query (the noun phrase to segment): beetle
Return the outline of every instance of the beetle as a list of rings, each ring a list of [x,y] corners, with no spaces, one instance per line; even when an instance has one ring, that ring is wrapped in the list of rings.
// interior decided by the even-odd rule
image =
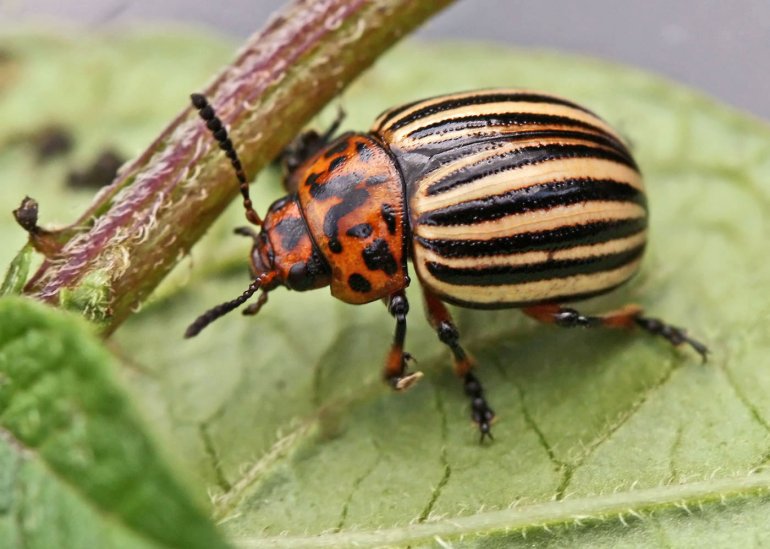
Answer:
[[[396,323],[394,338],[384,366],[384,379],[394,390],[406,390],[423,375],[408,368],[411,355],[404,351],[408,305],[405,289],[409,284],[408,259],[422,288],[428,320],[440,339],[450,349],[481,438],[492,437],[490,426],[495,416],[445,303],[479,309],[518,308],[533,319],[562,327],[640,328],[677,346],[687,344],[706,360],[708,347],[688,336],[685,330],[643,315],[641,307],[629,305],[602,315],[585,315],[563,304],[603,294],[627,282],[638,270],[646,244],[648,211],[640,170],[620,135],[590,110],[556,95],[520,89],[488,89],[432,97],[392,108],[379,115],[368,133],[346,132],[335,138],[340,117],[324,135],[311,131],[300,135],[282,154],[288,195],[272,203],[263,219],[253,210],[244,169],[220,119],[203,95],[192,94],[192,103],[231,162],[239,182],[247,219],[262,231],[240,228],[235,231],[254,238],[250,261],[253,280],[242,296],[208,310],[188,327],[186,337],[194,336],[211,322],[246,302],[257,290],[262,293],[244,312],[253,315],[267,302],[267,293],[280,285],[299,292],[330,286],[332,296],[351,304],[365,304],[382,298]]]

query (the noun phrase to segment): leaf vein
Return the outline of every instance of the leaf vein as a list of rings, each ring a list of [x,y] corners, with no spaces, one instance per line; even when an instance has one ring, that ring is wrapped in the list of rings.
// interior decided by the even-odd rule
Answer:
[[[568,479],[563,485],[559,487],[563,497],[571,481],[572,476],[598,448],[606,442],[628,422],[634,415],[645,403],[653,393],[659,390],[666,385],[671,378],[675,369],[674,367],[669,367],[657,383],[653,384],[641,393],[640,397],[633,402],[627,409],[620,413],[614,422],[609,424],[605,430],[585,447],[585,451],[575,460]]]
[[[441,439],[440,462],[443,468],[443,473],[441,478],[436,486],[433,490],[430,499],[421,513],[418,519],[418,523],[423,523],[429,518],[435,504],[449,480],[451,476],[451,467],[449,463],[447,454],[448,422],[442,395],[440,389],[434,386],[434,393],[436,406],[440,420]]]

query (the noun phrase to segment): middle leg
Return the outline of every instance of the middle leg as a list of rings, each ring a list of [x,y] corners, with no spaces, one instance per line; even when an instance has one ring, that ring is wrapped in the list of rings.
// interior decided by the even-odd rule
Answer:
[[[434,294],[424,287],[423,292],[426,305],[426,314],[431,325],[436,331],[440,340],[449,347],[453,354],[455,374],[463,380],[464,392],[471,400],[471,417],[478,426],[481,434],[481,442],[486,437],[493,438],[491,432],[491,423],[495,416],[494,412],[485,399],[483,387],[473,371],[474,363],[459,343],[459,333],[447,308],[437,295]]]

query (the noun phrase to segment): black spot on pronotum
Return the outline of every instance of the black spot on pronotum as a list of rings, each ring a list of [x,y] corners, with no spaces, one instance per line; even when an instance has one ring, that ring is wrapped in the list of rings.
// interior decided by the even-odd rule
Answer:
[[[323,259],[314,250],[307,262],[300,262],[293,265],[289,270],[287,277],[286,283],[289,288],[296,291],[304,291],[309,290],[328,283],[329,269]]]
[[[328,148],[324,154],[324,157],[328,159],[332,157],[343,153],[347,150],[348,144],[347,138],[346,139]]]
[[[322,173],[313,172],[307,177],[305,181],[305,185],[309,187],[309,191],[312,197],[316,198],[323,190],[323,186],[318,183],[318,179],[321,177]]]
[[[371,283],[364,277],[358,273],[354,273],[348,277],[348,284],[351,289],[357,292],[363,293],[367,293],[371,291]]]
[[[307,232],[303,220],[298,217],[284,217],[275,225],[274,230],[279,236],[283,249],[287,251],[293,250],[298,244],[302,238]]]
[[[305,180],[305,184],[310,188],[309,190],[312,197],[317,200],[324,200],[336,196],[343,197],[361,180],[361,176],[357,173],[350,173],[327,177],[325,181],[318,180],[328,174],[323,173],[313,173]]]
[[[389,233],[393,235],[396,233],[396,215],[393,206],[387,204],[383,204],[381,208],[381,214],[383,218],[386,223]]]
[[[373,271],[378,270],[382,270],[388,275],[392,275],[396,273],[398,268],[396,261],[391,252],[387,241],[383,239],[376,239],[362,251],[362,256],[368,269]]]
[[[356,225],[352,227],[346,231],[346,235],[356,238],[363,239],[368,238],[372,234],[373,230],[372,226],[367,223],[362,223]]]
[[[362,161],[367,162],[371,159],[371,151],[364,142],[356,142],[356,150],[358,154]]]
[[[365,184],[367,186],[374,186],[379,185],[388,181],[388,177],[384,176],[373,176],[366,179]]]
[[[347,158],[344,156],[339,156],[330,162],[329,167],[329,172],[333,172],[343,164],[346,162]]]
[[[346,195],[345,200],[329,208],[325,216],[323,226],[324,233],[328,240],[329,249],[334,253],[341,253],[342,246],[338,238],[338,227],[340,219],[365,203],[369,196],[369,192],[364,189],[353,189]]]

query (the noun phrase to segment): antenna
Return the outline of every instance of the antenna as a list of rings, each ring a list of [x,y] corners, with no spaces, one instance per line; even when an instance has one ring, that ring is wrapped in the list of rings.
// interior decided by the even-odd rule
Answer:
[[[198,317],[193,323],[189,325],[184,334],[185,338],[190,338],[195,336],[207,326],[215,320],[225,315],[243,304],[258,290],[264,285],[273,279],[270,277],[260,276],[251,282],[248,288],[238,297],[232,300],[218,305],[210,309]]]
[[[253,208],[249,192],[248,182],[240,160],[228,135],[228,133],[221,120],[216,114],[213,108],[209,103],[205,96],[201,94],[194,93],[190,95],[193,106],[197,109],[200,116],[205,122],[212,135],[226,155],[229,159],[239,182],[239,189],[243,199],[243,204],[247,220],[253,224],[258,226],[262,226],[262,220]]]

